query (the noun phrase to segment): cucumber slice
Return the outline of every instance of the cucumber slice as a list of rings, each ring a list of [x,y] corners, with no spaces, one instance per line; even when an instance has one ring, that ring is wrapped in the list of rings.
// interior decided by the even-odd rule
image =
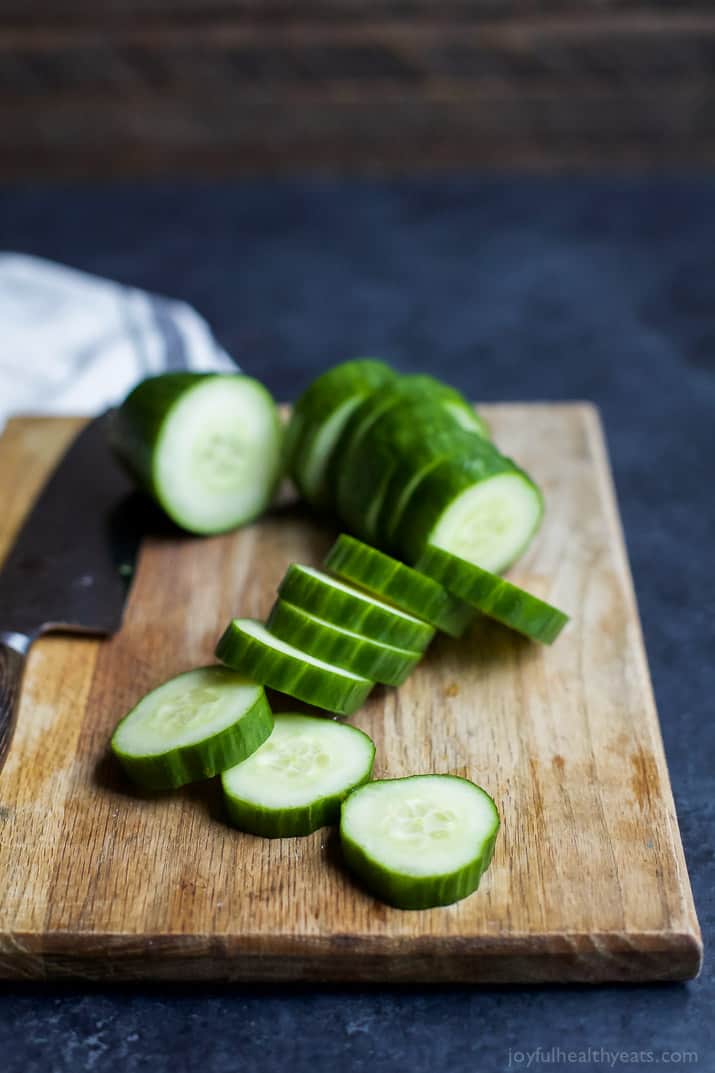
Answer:
[[[346,534],[341,534],[324,560],[324,566],[334,574],[379,596],[403,610],[422,618],[430,624],[454,637],[461,636],[474,617],[474,610],[467,604],[453,596],[441,585],[430,578],[380,551]]]
[[[263,624],[251,619],[233,619],[217,643],[216,656],[220,661],[264,684],[313,705],[339,714],[351,714],[361,706],[375,683],[312,656],[272,635]]]
[[[464,401],[454,402],[446,401],[444,404],[447,410],[464,430],[476,433],[487,439],[491,439],[491,431],[487,422],[470,404]]]
[[[331,500],[325,477],[332,453],[345,425],[353,412],[368,395],[383,384],[394,379],[396,375],[385,362],[374,359],[358,359],[335,366],[317,378],[302,395],[295,405],[286,436],[286,458],[289,471],[303,497],[315,506],[327,506]]]
[[[306,835],[339,819],[341,801],[355,788],[368,780],[374,764],[375,746],[368,736],[356,728],[326,718],[293,714],[276,715],[274,730],[267,742],[248,759],[222,774],[222,782],[227,812],[231,822],[241,830],[268,837],[285,837]]]
[[[479,611],[528,637],[546,644],[552,644],[569,620],[569,616],[555,607],[528,593],[512,583],[465,560],[434,546],[428,546],[418,562],[419,568]]]
[[[279,596],[287,602],[331,624],[396,647],[422,653],[434,635],[434,628],[425,622],[311,567],[292,563],[278,588]]]
[[[397,686],[405,681],[421,657],[421,653],[386,645],[351,631],[340,628],[313,616],[283,600],[278,600],[272,610],[266,627],[273,635],[294,646],[329,663],[383,684]]]
[[[115,453],[143,489],[149,493],[176,524],[195,534],[209,534],[230,530],[255,518],[268,506],[280,475],[282,434],[279,416],[272,397],[258,381],[240,374],[174,373],[162,374],[143,381],[132,391],[113,416],[109,438]]]
[[[208,778],[246,759],[270,736],[273,726],[273,717],[262,687],[225,667],[211,666],[182,673],[151,691],[118,723],[111,740],[111,748],[130,778],[141,786],[154,790],[171,789],[192,781]]]
[[[526,474],[488,442],[482,441],[478,450],[462,461],[447,460],[428,470],[414,486],[394,528],[391,541],[400,556],[414,565],[429,542],[493,572],[503,571],[523,553],[539,525],[543,514],[543,500],[537,487]]]
[[[388,903],[403,909],[420,909],[453,903],[476,891],[482,875],[490,863],[500,822],[495,803],[483,789],[468,780],[450,775],[418,775],[405,778],[371,782],[353,792],[344,803],[341,811],[340,834],[345,862],[369,890]]]

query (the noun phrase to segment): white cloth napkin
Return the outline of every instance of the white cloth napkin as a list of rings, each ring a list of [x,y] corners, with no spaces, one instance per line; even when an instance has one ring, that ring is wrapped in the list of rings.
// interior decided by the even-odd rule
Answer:
[[[0,428],[11,413],[42,413],[93,414],[120,401],[132,386],[142,378],[167,370],[236,371],[237,366],[217,343],[204,319],[189,305],[112,282],[38,258],[14,253],[0,253]]]

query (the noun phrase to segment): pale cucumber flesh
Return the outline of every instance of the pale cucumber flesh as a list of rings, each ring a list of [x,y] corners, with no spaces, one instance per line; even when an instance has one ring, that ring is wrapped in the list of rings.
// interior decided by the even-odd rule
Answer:
[[[232,822],[243,830],[272,837],[282,837],[307,834],[338,819],[341,800],[370,777],[376,749],[369,737],[358,729],[325,718],[291,714],[276,715],[274,729],[269,739],[248,760],[223,773],[222,782],[228,814]]]
[[[111,741],[111,748],[131,777],[141,784],[154,789],[171,788],[195,779],[209,777],[245,758],[267,738],[272,728],[272,716],[262,687],[225,667],[213,666],[186,672],[168,681],[145,695],[117,725]]]
[[[341,817],[341,839],[346,862],[372,892],[394,905],[405,908],[423,908],[453,902],[473,892],[490,861],[499,824],[498,812],[492,798],[473,782],[450,775],[419,775],[405,778],[372,782],[352,793],[343,805]]]
[[[428,542],[493,572],[499,572],[516,560],[528,544],[540,521],[543,507],[540,495],[534,485],[519,473],[506,473],[480,482],[465,491],[447,507],[428,536]]]

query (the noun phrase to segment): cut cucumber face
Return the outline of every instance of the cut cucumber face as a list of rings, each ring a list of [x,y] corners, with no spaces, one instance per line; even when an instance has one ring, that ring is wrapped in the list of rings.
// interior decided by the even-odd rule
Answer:
[[[485,441],[479,451],[463,461],[447,461],[428,471],[413,489],[391,537],[394,545],[408,562],[415,564],[429,542],[494,572],[505,570],[525,550],[539,525],[543,514],[543,502],[540,492],[528,476]]]
[[[232,823],[243,831],[267,837],[301,836],[338,821],[341,803],[352,790],[369,779],[374,763],[375,747],[370,738],[360,730],[325,718],[291,714],[276,715],[273,733],[263,746],[246,761],[223,773],[222,782],[227,812]]]
[[[335,366],[317,378],[297,401],[287,430],[285,455],[289,471],[303,497],[314,506],[327,507],[332,499],[331,490],[326,481],[326,475],[332,454],[346,424],[354,411],[367,396],[381,385],[395,379],[395,375],[385,362],[373,359],[360,359]]]
[[[315,656],[329,663],[383,684],[397,686],[404,682],[420,660],[421,653],[388,646],[351,631],[342,629],[313,616],[283,600],[278,600],[272,610],[266,627],[273,635],[301,650]]]
[[[229,530],[252,520],[268,507],[280,475],[282,434],[279,416],[272,397],[259,382],[241,374],[166,373],[141,382],[113,416],[110,439],[118,458],[178,526],[197,534],[210,534]]]
[[[367,697],[375,682],[328,663],[301,650],[272,635],[262,623],[250,619],[235,619],[229,625],[217,644],[216,655],[221,662],[265,685],[328,711],[343,714],[351,714],[358,709]]]
[[[500,577],[434,546],[428,546],[419,561],[419,569],[434,578],[477,610],[528,637],[546,644],[552,644],[570,619],[565,613]]]
[[[340,831],[343,855],[347,865],[373,894],[392,905],[406,909],[421,909],[453,903],[473,893],[490,862],[499,826],[499,818],[495,803],[483,789],[468,780],[449,775],[419,775],[406,778],[371,782],[352,793],[342,805]]]
[[[325,568],[338,576],[373,593],[403,610],[425,620],[433,626],[454,637],[460,637],[474,618],[474,610],[467,604],[453,596],[439,583],[380,551],[346,534],[341,534],[324,561]]]
[[[225,667],[213,666],[190,671],[173,678],[149,693],[118,723],[111,740],[111,748],[130,778],[141,786],[155,790],[171,789],[192,781],[208,778],[247,758],[269,737],[273,726],[272,714],[262,687]]]
[[[423,652],[434,635],[434,628],[426,622],[311,567],[292,563],[277,590],[283,600],[331,624],[380,642],[416,652]]]

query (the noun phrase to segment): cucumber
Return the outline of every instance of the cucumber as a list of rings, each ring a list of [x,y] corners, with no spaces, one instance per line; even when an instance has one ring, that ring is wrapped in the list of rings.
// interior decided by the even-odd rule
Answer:
[[[279,597],[314,616],[342,629],[347,629],[385,644],[422,653],[434,635],[434,628],[422,620],[323,573],[311,567],[291,563],[278,589]]]
[[[329,503],[329,490],[325,477],[332,453],[344,427],[353,412],[368,395],[385,383],[395,379],[395,374],[386,363],[375,359],[359,359],[337,365],[314,380],[295,405],[286,436],[285,455],[288,469],[302,496],[314,506],[323,507]]]
[[[434,578],[477,610],[528,637],[546,644],[552,644],[569,620],[569,616],[555,607],[532,595],[510,582],[438,547],[428,546],[418,562],[419,569]]]
[[[113,416],[110,427],[110,442],[116,455],[138,484],[155,499],[171,520],[184,529],[199,535],[227,531],[254,519],[268,506],[280,475],[282,434],[279,416],[272,397],[259,382],[241,374],[170,372],[144,380],[131,392]]]
[[[444,405],[447,411],[451,413],[455,420],[465,431],[474,432],[487,439],[491,439],[491,431],[487,422],[465,399],[458,401],[445,401]]]
[[[272,714],[262,687],[225,667],[211,666],[183,673],[152,690],[118,723],[111,740],[111,749],[131,779],[143,787],[155,790],[171,789],[192,781],[208,778],[246,759],[270,736],[273,726]]]
[[[304,652],[272,635],[263,624],[251,619],[233,619],[217,643],[216,656],[220,661],[267,686],[318,707],[340,714],[351,714],[361,706],[375,682],[328,663]]]
[[[403,376],[368,396],[354,412],[345,426],[333,453],[328,473],[328,480],[333,489],[333,507],[353,532],[367,540],[374,540],[376,536],[374,522],[379,511],[379,505],[373,506],[376,496],[381,502],[386,493],[387,469],[391,468],[395,458],[407,450],[411,454],[415,446],[430,445],[439,429],[457,439],[465,431],[461,422],[475,417],[471,430],[481,438],[481,424],[471,408],[457,391],[428,375]],[[410,447],[405,447],[399,437],[400,432],[410,437]]]
[[[398,507],[399,513],[392,529],[389,546],[401,557],[414,566],[427,544],[433,544],[493,572],[501,572],[514,562],[525,550],[539,525],[543,514],[543,501],[540,491],[527,474],[485,440],[463,460],[447,459],[428,469],[412,484],[406,501]]]
[[[270,632],[275,636],[298,648],[327,662],[383,684],[397,686],[404,682],[421,658],[421,653],[386,645],[351,631],[340,628],[313,616],[283,600],[278,600],[272,609],[267,625]]]
[[[468,780],[450,775],[417,775],[412,777],[371,782],[350,794],[341,809],[340,836],[345,863],[373,894],[390,904],[402,909],[421,909],[453,903],[474,892],[490,862],[500,822],[495,803],[483,789]]]
[[[324,566],[331,572],[351,583],[357,585],[408,612],[422,618],[433,626],[454,637],[460,637],[474,618],[474,610],[467,604],[453,596],[441,585],[430,578],[380,551],[346,534],[341,534],[324,560]]]
[[[229,820],[241,830],[266,837],[285,837],[306,835],[339,819],[341,802],[355,788],[369,779],[374,764],[375,746],[368,736],[356,728],[326,718],[296,714],[276,714],[274,730],[267,742],[247,760],[224,772],[221,780]]]
[[[437,401],[413,390],[411,397],[402,397],[397,405],[384,406],[371,426],[368,435],[352,445],[345,454],[337,488],[337,507],[342,520],[352,532],[370,543],[381,545],[386,544],[390,519],[406,484],[410,483],[412,475],[438,460],[466,458],[480,449],[482,438],[461,428]],[[396,394],[395,388],[383,395]]]

